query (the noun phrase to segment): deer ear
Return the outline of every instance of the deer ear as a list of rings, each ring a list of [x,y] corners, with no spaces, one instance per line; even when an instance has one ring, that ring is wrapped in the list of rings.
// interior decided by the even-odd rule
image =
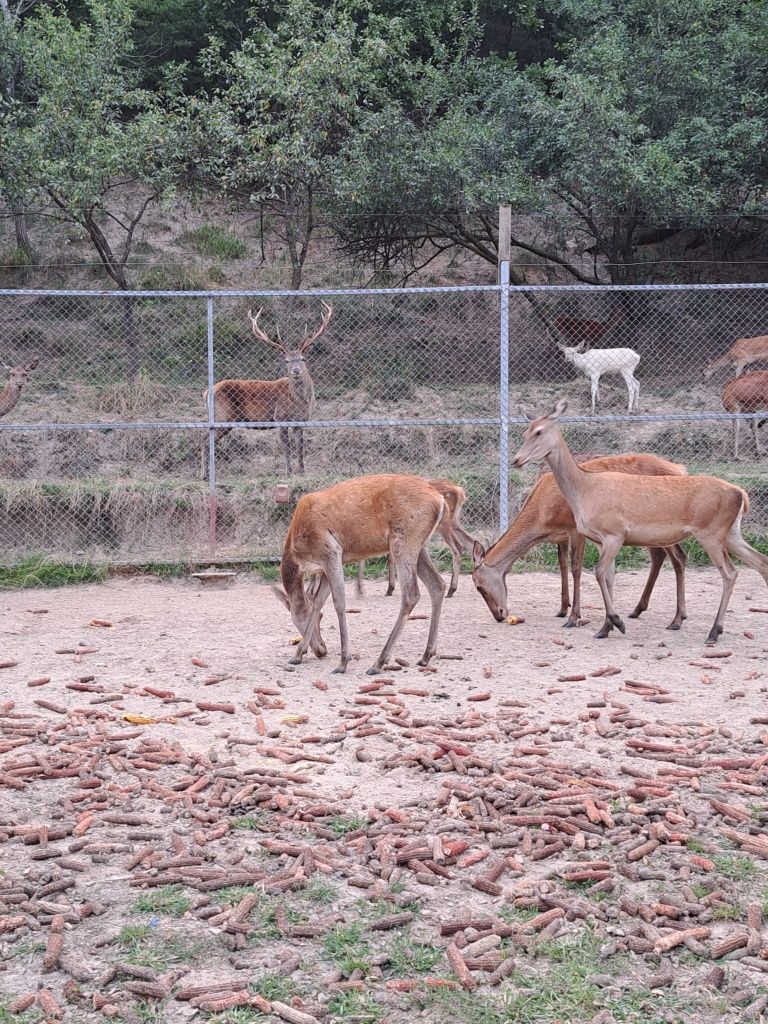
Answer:
[[[567,409],[568,405],[567,401],[561,397],[557,402],[552,412],[548,417],[552,419],[556,419],[563,415]]]
[[[26,369],[29,371],[33,370],[38,367],[39,362],[39,358],[35,357],[28,363]]]
[[[484,561],[486,552],[483,546],[479,541],[475,540],[472,549],[472,556],[474,565],[477,566],[481,565]]]
[[[525,418],[528,422],[532,422],[536,418],[534,414],[529,410],[524,407],[520,407],[520,412]]]
[[[290,602],[285,592],[279,587],[274,584],[271,588],[273,593],[284,606],[290,611]]]

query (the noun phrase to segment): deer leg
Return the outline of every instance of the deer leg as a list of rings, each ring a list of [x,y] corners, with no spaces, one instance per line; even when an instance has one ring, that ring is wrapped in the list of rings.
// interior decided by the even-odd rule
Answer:
[[[665,549],[652,546],[649,550],[651,565],[649,575],[646,584],[639,601],[633,610],[628,616],[630,618],[639,618],[642,613],[647,610],[650,598],[666,555]]]
[[[440,617],[444,593],[444,584],[441,576],[431,561],[425,546],[419,554],[417,562],[417,575],[424,583],[429,593],[431,601],[431,617],[426,649],[422,657],[417,664],[426,666],[435,654]]]
[[[365,561],[358,561],[356,580],[356,592],[359,596],[363,596],[364,590],[363,583],[364,579]]]
[[[399,555],[397,562],[397,574],[401,592],[401,606],[394,626],[381,652],[373,666],[368,670],[367,675],[377,675],[389,661],[391,652],[402,630],[404,624],[419,599],[419,592],[414,563],[409,553]],[[390,552],[390,558],[394,553]]]
[[[346,610],[346,596],[343,566],[341,559],[341,548],[338,553],[338,561],[334,560],[334,563],[329,580],[331,595],[338,619],[341,648],[341,659],[339,665],[332,670],[333,674],[345,674],[350,658],[349,643]]]
[[[581,582],[586,541],[583,535],[577,534],[571,537],[571,571],[573,579],[573,602],[570,615],[564,626],[568,628],[578,627],[581,616],[580,608],[581,592]]]
[[[685,590],[685,571],[687,560],[687,556],[681,545],[677,544],[670,547],[667,551],[673,566],[676,578],[676,615],[668,627],[669,631],[680,629],[683,621],[687,619],[687,612]]]
[[[312,598],[312,608],[294,657],[290,659],[289,664],[296,665],[301,664],[311,642],[318,641],[323,650],[326,650],[319,633],[319,625],[322,609],[330,589],[330,583],[327,573],[335,571],[332,563],[330,567],[324,566],[323,571],[319,576],[316,583],[310,583],[310,589],[314,592]]]
[[[294,429],[294,433],[297,440],[297,453],[299,473],[303,475],[304,473],[304,447],[303,428],[299,427]]]
[[[761,451],[758,431],[759,431],[760,422],[756,416],[753,421],[755,442],[756,453],[758,457],[761,457]]]
[[[290,476],[292,472],[291,463],[291,450],[289,428],[285,427],[281,427],[279,430],[280,443],[281,443],[286,461],[287,472]]]
[[[738,460],[739,454],[739,439],[740,427],[741,423],[740,419],[736,419],[733,421],[734,429],[734,458]]]
[[[615,570],[614,560],[622,544],[622,537],[609,536],[602,539],[601,546],[601,551],[596,570],[596,576],[603,597],[606,614],[605,620],[599,631],[595,634],[596,638],[606,638],[614,626],[619,629],[621,633],[625,633],[625,625],[615,609],[612,597],[612,581]]]
[[[739,527],[734,523],[726,539],[726,548],[729,553],[760,574],[768,585],[768,557],[755,550],[741,535]]]
[[[329,587],[324,573],[320,572],[312,575],[310,583],[307,589],[307,595],[312,603],[319,599],[321,611],[315,628],[310,637],[309,644],[316,657],[321,658],[327,656],[327,649],[320,632],[320,621],[322,617],[322,608],[327,598],[329,591]]]
[[[721,599],[714,622],[706,641],[708,643],[715,643],[723,631],[724,618],[738,573],[736,568],[731,561],[726,551],[726,546],[737,547],[734,541],[729,545],[727,539],[725,546],[720,538],[697,536],[697,538],[720,573],[723,585]]]
[[[599,377],[591,377],[591,409],[593,416],[596,412],[596,404],[599,399]]]
[[[452,567],[451,580],[447,594],[447,597],[452,597],[457,590],[461,568],[461,549],[453,535],[446,538],[452,554]]]
[[[391,555],[387,555],[388,586],[385,596],[390,596],[394,593],[396,580],[395,577],[395,568],[394,561]]]
[[[568,552],[569,544],[567,540],[557,544],[558,563],[559,567],[561,584],[561,605],[556,617],[563,618],[567,616],[570,605],[570,595],[568,575]]]

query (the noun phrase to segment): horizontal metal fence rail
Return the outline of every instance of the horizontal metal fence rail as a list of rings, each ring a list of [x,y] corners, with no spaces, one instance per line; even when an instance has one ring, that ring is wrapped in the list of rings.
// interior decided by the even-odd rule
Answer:
[[[26,372],[15,403],[0,421],[0,561],[11,563],[33,555],[110,562],[276,557],[295,502],[301,494],[362,473],[403,472],[455,479],[469,494],[463,517],[468,529],[488,539],[504,529],[539,470],[512,472],[509,464],[531,414],[541,414],[561,395],[570,403],[563,425],[570,448],[580,457],[645,450],[688,466],[691,472],[713,472],[747,487],[753,499],[750,527],[768,532],[768,467],[759,445],[761,423],[768,420],[768,400],[750,399],[749,408],[722,407],[737,365],[721,358],[738,339],[760,339],[768,333],[768,284],[593,286],[510,285],[502,264],[499,284],[367,289],[164,291],[0,289],[0,361]],[[260,324],[269,341],[293,351],[320,323],[321,301],[333,306],[331,320],[303,357],[317,401],[273,419],[248,418],[246,407],[217,408],[215,382],[286,379],[281,351],[252,333],[247,310],[261,308]],[[288,483],[289,504],[275,501],[275,483]],[[767,357],[742,367],[744,379],[768,363]],[[742,425],[737,459],[734,428]],[[302,447],[306,472],[297,472]]]

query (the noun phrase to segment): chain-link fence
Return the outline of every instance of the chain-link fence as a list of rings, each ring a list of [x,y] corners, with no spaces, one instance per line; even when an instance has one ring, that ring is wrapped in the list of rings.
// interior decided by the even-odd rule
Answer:
[[[741,483],[752,495],[751,529],[768,531],[768,472],[755,446],[768,397],[768,286],[516,287],[483,287],[291,292],[137,293],[0,290],[1,360],[10,366],[0,400],[0,559],[8,564],[38,552],[69,560],[122,561],[253,558],[278,555],[295,501],[301,494],[358,474],[392,471],[455,479],[469,494],[463,517],[468,529],[486,539],[496,535],[514,513],[537,470],[511,474],[509,465],[523,433],[525,412],[546,410],[559,394],[569,398],[568,441],[579,456],[644,450]],[[279,483],[288,484],[289,502],[276,501]],[[743,422],[736,456],[732,423]]]

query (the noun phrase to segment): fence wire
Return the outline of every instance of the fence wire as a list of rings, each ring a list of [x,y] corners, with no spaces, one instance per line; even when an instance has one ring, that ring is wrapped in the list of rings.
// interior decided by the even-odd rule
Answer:
[[[120,293],[5,290],[0,292],[1,361],[9,365],[0,396],[0,560],[11,564],[38,553],[72,561],[142,561],[273,557],[278,555],[295,502],[301,494],[362,473],[401,472],[452,479],[468,491],[463,517],[468,530],[487,540],[495,536],[518,507],[538,469],[515,473],[508,465],[521,440],[526,415],[546,410],[562,394],[570,403],[565,435],[577,456],[646,451],[740,483],[752,496],[751,530],[768,531],[768,473],[759,424],[768,414],[768,286],[509,287],[481,287],[321,292]],[[275,502],[277,483],[288,483],[289,503]],[[734,450],[734,427],[741,423],[738,455]]]

